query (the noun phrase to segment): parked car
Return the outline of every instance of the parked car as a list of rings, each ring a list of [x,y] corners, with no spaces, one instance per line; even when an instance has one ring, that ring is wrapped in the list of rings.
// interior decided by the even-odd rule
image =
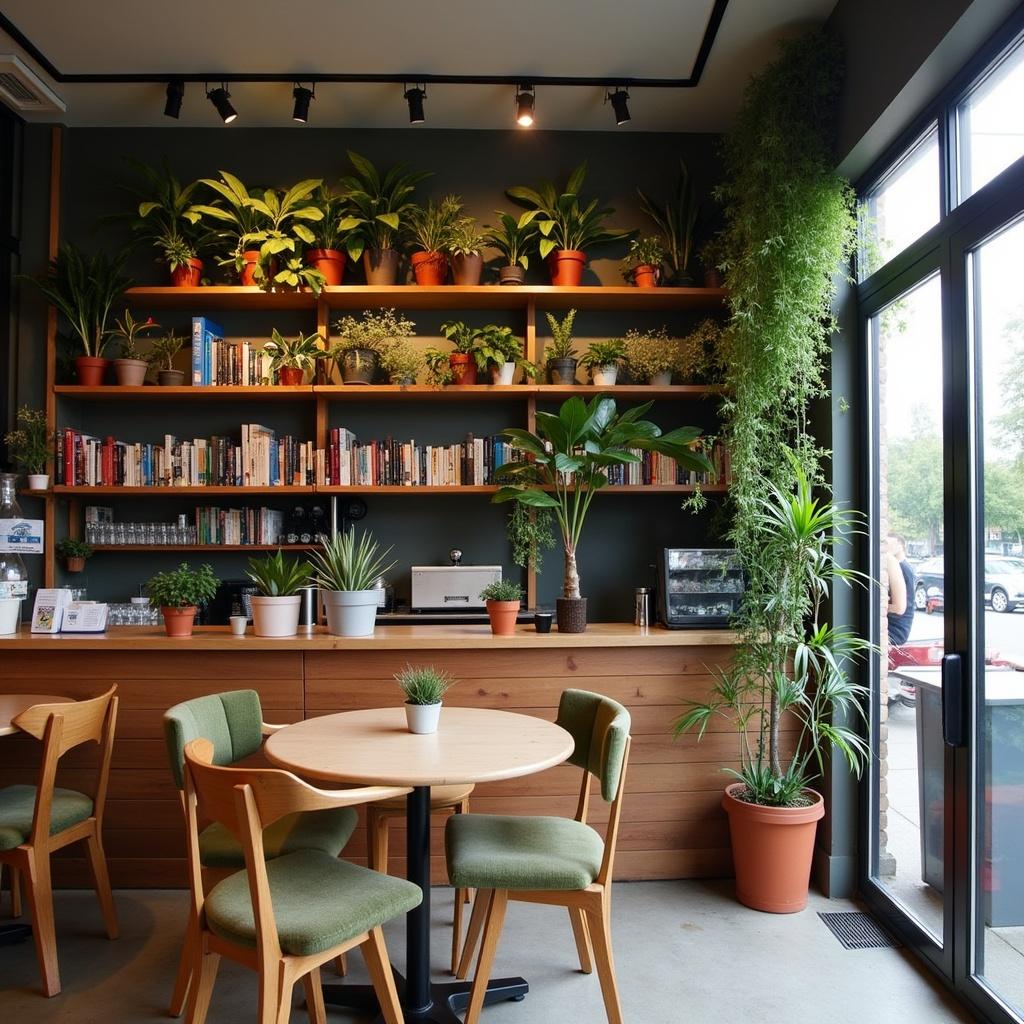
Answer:
[[[989,554],[985,556],[984,601],[996,612],[1012,612],[1018,607],[1024,607],[1024,559]],[[924,611],[935,611],[943,607],[944,560],[941,556],[922,561],[915,569],[916,579],[914,599],[916,609]]]

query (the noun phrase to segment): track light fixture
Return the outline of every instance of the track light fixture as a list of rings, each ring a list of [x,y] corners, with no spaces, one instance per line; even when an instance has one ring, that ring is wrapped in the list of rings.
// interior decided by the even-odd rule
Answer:
[[[237,113],[230,102],[230,94],[226,86],[226,83],[222,83],[220,87],[212,90],[207,90],[207,97],[215,108],[225,124],[233,122],[237,117]]]
[[[631,121],[631,116],[629,111],[627,102],[629,98],[629,93],[623,89],[619,88],[614,91],[606,94],[606,102],[610,102],[613,108],[617,127]]]
[[[526,128],[533,126],[535,109],[535,91],[532,85],[523,84],[518,87],[516,98],[516,120],[519,126]]]
[[[427,96],[425,85],[421,87],[417,86],[405,90],[404,97],[408,103],[410,124],[419,124],[425,122],[424,106],[423,102]]]
[[[295,83],[293,94],[294,101],[293,116],[293,121],[304,123],[308,122],[309,108],[310,103],[315,97],[315,81],[311,89],[303,87],[300,83]]]
[[[182,105],[185,89],[184,82],[179,79],[173,79],[167,83],[166,92],[166,98],[164,110],[164,115],[171,118],[178,119]]]

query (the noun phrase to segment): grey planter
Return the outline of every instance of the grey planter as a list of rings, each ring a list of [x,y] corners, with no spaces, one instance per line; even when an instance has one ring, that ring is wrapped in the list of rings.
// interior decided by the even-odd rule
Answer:
[[[550,360],[547,365],[549,383],[555,385],[571,385],[576,383],[577,360],[572,358]]]
[[[342,353],[341,364],[342,379],[344,384],[360,384],[367,385],[372,383],[376,374],[378,365],[378,355],[374,350],[354,348],[346,350]]]

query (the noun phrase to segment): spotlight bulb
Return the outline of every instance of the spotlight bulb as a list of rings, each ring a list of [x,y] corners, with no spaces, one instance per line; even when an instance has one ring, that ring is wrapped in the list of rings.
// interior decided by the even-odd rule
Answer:
[[[523,85],[516,96],[517,122],[523,128],[532,127],[534,123],[535,101],[535,95],[532,87]]]
[[[237,113],[230,102],[230,94],[224,85],[209,92],[208,97],[225,124],[233,122],[237,117]]]
[[[423,102],[426,97],[426,92],[424,88],[415,87],[405,91],[404,96],[408,104],[409,112],[409,123],[414,124],[425,123],[424,102]]]
[[[180,80],[172,80],[168,82],[166,89],[166,100],[164,110],[164,115],[176,119],[179,117],[182,105],[184,93],[184,82]]]
[[[294,102],[293,115],[293,121],[304,123],[308,122],[310,101],[316,97],[313,90],[297,85],[296,85],[293,91]]]
[[[616,122],[616,125],[620,126],[630,121],[631,117],[627,102],[629,98],[629,93],[621,88],[607,95],[608,101],[612,104]]]

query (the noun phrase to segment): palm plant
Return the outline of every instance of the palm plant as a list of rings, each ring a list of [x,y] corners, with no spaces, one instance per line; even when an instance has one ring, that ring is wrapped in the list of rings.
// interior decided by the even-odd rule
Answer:
[[[392,569],[397,562],[387,560],[392,549],[380,550],[379,544],[367,530],[357,537],[353,528],[330,537],[321,536],[319,540],[324,550],[312,553],[312,580],[323,590],[338,592],[367,591],[371,589],[375,580]]]
[[[308,581],[310,566],[297,558],[292,560],[285,557],[279,548],[277,552],[262,559],[249,559],[247,575],[256,586],[261,595],[269,597],[293,597]]]
[[[562,404],[557,414],[538,410],[536,415],[537,433],[515,427],[502,432],[526,457],[499,467],[495,475],[503,484],[491,500],[495,502],[516,501],[528,506],[551,510],[559,524],[564,550],[564,599],[581,598],[577,558],[585,518],[595,495],[608,484],[608,467],[642,462],[640,451],[657,452],[675,459],[681,467],[710,472],[711,466],[706,458],[690,448],[701,432],[697,427],[681,427],[664,434],[656,424],[641,418],[653,405],[649,402],[618,414],[615,400],[606,395],[595,396],[588,404],[576,395]]]
[[[693,246],[696,224],[700,207],[695,188],[685,162],[680,158],[680,173],[673,195],[662,203],[655,201],[638,187],[637,192],[641,208],[660,232],[666,248],[665,261],[670,269],[672,283],[681,284],[688,280],[687,271]]]
[[[525,212],[517,219],[503,211],[496,211],[501,227],[485,225],[485,241],[487,245],[501,253],[507,266],[521,266],[524,270],[529,268],[529,250],[534,246],[539,229],[534,219],[537,213],[530,211]]]

